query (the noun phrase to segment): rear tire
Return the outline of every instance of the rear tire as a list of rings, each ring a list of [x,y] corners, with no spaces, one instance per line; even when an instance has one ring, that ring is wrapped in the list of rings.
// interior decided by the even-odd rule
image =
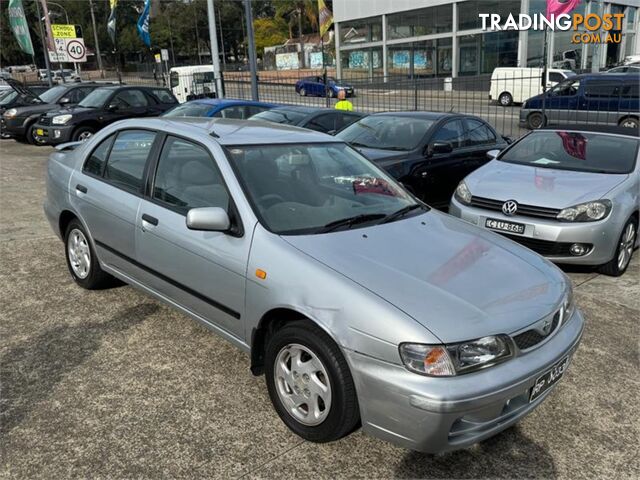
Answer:
[[[501,106],[505,107],[509,106],[513,104],[513,99],[512,95],[508,92],[502,92],[498,98],[498,101]]]
[[[640,125],[639,120],[633,117],[628,117],[623,119],[619,122],[619,126],[627,128],[631,128],[637,130],[640,128]]]
[[[299,95],[305,97],[303,96],[307,96],[307,93],[305,89],[304,88],[300,88],[299,93]]]
[[[265,363],[266,383],[271,400],[276,411],[285,424],[295,433],[306,440],[321,443],[333,441],[349,434],[359,425],[360,416],[355,386],[347,363],[338,346],[324,331],[311,321],[304,319],[286,324],[270,337],[266,346]]]
[[[610,261],[599,268],[600,273],[610,276],[617,277],[624,274],[628,267],[632,258],[637,237],[638,222],[636,218],[631,217],[625,224],[618,240],[616,249],[613,257]]]
[[[527,127],[530,129],[538,129],[544,126],[546,122],[541,112],[532,112],[527,118]]]
[[[112,277],[101,269],[97,256],[90,240],[90,237],[79,220],[74,219],[70,221],[65,233],[65,253],[67,265],[73,279],[80,287],[91,290],[100,288],[108,284]]]

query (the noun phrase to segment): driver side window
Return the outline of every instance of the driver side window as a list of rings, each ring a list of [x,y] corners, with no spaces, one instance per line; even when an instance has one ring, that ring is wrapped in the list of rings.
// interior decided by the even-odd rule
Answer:
[[[558,85],[554,88],[553,93],[556,96],[573,96],[577,94],[580,84],[580,80],[572,80],[574,81],[569,81]]]
[[[464,128],[461,120],[451,120],[444,124],[432,137],[431,142],[447,142],[451,144],[453,149],[459,148],[464,145],[465,135]]]

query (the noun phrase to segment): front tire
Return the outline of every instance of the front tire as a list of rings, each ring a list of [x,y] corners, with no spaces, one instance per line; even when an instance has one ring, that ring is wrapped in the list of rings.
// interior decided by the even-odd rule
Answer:
[[[300,88],[299,93],[299,95],[305,97],[303,96],[307,96],[307,93],[305,89],[304,88]]]
[[[359,410],[354,383],[347,362],[335,342],[320,328],[309,320],[300,320],[287,324],[272,335],[267,344],[265,358],[265,369],[267,386],[270,397],[276,411],[285,424],[295,433],[306,440],[321,443],[334,441],[352,432],[359,425]]]
[[[611,276],[616,277],[623,275],[629,266],[632,256],[637,237],[637,233],[638,223],[636,219],[632,217],[626,223],[619,238],[616,250],[612,259],[607,263],[600,267],[600,273]]]
[[[103,287],[112,277],[101,269],[95,252],[89,239],[90,238],[82,224],[76,218],[69,223],[65,233],[65,250],[67,265],[73,279],[80,287],[87,289],[97,289]]]
[[[639,120],[633,117],[628,117],[624,119],[623,119],[619,122],[619,126],[627,128],[631,128],[637,130],[640,128],[640,125]]]
[[[75,130],[72,137],[73,141],[81,141],[83,142],[87,140],[92,136],[95,134],[95,129],[91,127],[79,127],[79,128]]]
[[[39,145],[35,137],[35,130],[34,128],[35,124],[31,124],[27,129],[25,135],[25,139],[28,144],[33,145]]]

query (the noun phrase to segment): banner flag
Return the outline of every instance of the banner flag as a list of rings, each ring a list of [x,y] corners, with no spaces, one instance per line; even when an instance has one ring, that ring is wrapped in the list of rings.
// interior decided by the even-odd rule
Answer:
[[[116,9],[118,0],[109,0],[110,6],[110,14],[108,18],[107,27],[108,33],[114,45],[116,44]]]
[[[581,2],[581,0],[547,0],[546,14],[548,18],[552,14],[556,16],[562,14],[566,14],[570,12],[576,8]]]
[[[147,47],[151,47],[151,42],[149,25],[150,9],[151,0],[145,0],[144,8],[138,20],[137,25],[137,29],[140,37],[143,42]]]
[[[322,38],[333,23],[333,16],[331,11],[326,5],[324,0],[318,0],[319,20],[320,35]]]
[[[9,0],[8,9],[9,22],[14,35],[22,51],[27,54],[33,56],[34,54],[33,46],[22,3],[22,0]]]

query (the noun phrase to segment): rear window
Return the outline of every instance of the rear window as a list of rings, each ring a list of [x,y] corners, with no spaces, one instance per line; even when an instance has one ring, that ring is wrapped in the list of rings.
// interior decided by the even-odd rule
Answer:
[[[166,117],[207,117],[209,112],[213,109],[213,106],[205,104],[199,103],[184,103],[186,104],[179,105],[173,108],[161,116]]]
[[[308,114],[289,110],[280,110],[273,109],[255,115],[250,119],[264,120],[276,123],[293,125],[298,123],[305,118]]]
[[[500,156],[499,160],[510,163],[533,166],[531,167],[597,173],[620,174],[629,174],[635,167],[638,150],[639,140],[634,138],[594,133],[563,131],[538,131],[529,134]]]

